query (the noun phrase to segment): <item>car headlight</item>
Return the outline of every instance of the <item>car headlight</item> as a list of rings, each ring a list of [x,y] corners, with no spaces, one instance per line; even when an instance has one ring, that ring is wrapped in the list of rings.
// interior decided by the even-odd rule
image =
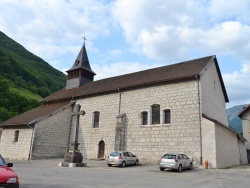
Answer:
[[[7,183],[14,183],[18,182],[18,178],[16,177],[11,177],[13,178],[9,178],[7,181]]]

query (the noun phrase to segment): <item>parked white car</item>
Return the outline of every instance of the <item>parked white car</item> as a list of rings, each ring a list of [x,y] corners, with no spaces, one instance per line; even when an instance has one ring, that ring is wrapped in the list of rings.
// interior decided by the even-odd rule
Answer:
[[[139,164],[139,160],[135,155],[130,152],[126,151],[116,151],[112,152],[108,157],[107,164],[110,168],[113,165],[120,166],[124,168],[127,165],[137,165]]]
[[[182,154],[178,154],[176,153],[174,154],[164,154],[160,160],[159,162],[160,170],[163,171],[166,169],[175,169],[179,171],[177,172],[181,172],[183,168],[184,169],[193,169],[193,161],[189,159],[186,155]]]

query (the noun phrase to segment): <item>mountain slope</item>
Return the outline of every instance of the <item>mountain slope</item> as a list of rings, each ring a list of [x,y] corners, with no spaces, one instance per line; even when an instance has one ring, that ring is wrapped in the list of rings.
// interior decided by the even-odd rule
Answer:
[[[1,74],[5,73],[5,77],[17,83],[16,78],[20,83],[23,80],[28,84],[33,86],[37,88],[37,92],[36,90],[32,91],[43,97],[45,97],[50,94],[64,87],[66,80],[66,76],[61,72],[51,66],[46,62],[40,58],[26,50],[25,48],[4,34],[4,33],[0,32],[0,71],[2,68]],[[14,74],[13,76],[9,74]]]
[[[59,90],[65,86],[66,80],[66,76],[61,72],[51,66],[46,62],[40,58],[26,50],[24,47],[13,40],[0,31],[0,122],[12,117],[37,106],[38,106],[37,101]]]
[[[230,126],[234,128],[238,133],[242,132],[242,121],[238,116],[239,112],[243,110],[242,109],[246,106],[248,105],[236,105],[238,106],[234,106],[226,110],[227,114],[228,122]]]

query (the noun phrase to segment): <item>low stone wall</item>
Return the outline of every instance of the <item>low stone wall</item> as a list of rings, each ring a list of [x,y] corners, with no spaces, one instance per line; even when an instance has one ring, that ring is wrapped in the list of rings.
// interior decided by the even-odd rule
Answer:
[[[27,126],[22,126],[20,127],[13,127],[15,128],[8,127],[4,128],[3,131],[0,143],[0,152],[3,157],[7,159],[16,160],[28,160],[29,156],[31,141],[32,133],[32,129]],[[19,132],[19,137],[17,142],[14,142],[14,138],[15,132],[17,129]]]

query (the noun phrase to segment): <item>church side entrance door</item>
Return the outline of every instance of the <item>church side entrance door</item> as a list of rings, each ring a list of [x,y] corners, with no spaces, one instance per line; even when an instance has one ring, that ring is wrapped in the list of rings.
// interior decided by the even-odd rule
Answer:
[[[100,141],[99,144],[99,156],[97,157],[101,158],[104,158],[105,142],[104,141]]]

